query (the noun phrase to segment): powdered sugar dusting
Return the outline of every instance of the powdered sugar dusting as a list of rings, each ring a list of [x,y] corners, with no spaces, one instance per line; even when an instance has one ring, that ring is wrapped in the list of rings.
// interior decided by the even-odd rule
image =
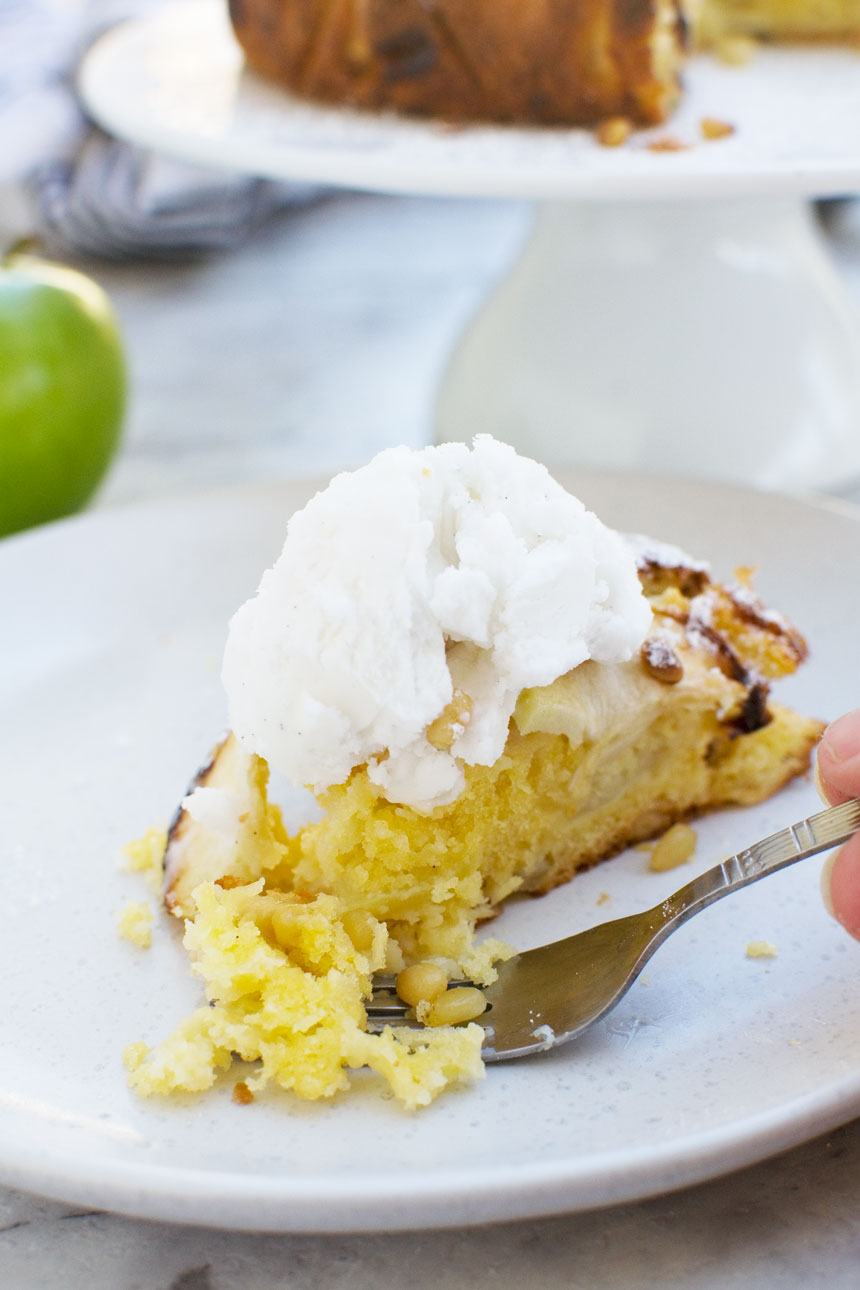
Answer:
[[[793,629],[786,618],[778,612],[766,607],[751,588],[739,583],[733,583],[729,589],[729,593],[735,604],[748,610],[759,622],[769,624],[783,634],[789,635],[793,634]]]
[[[711,567],[708,563],[694,558],[681,548],[673,544],[653,539],[649,536],[638,534],[625,534],[624,538],[634,555],[640,568],[649,564],[666,569],[687,569],[695,572],[710,573]]]

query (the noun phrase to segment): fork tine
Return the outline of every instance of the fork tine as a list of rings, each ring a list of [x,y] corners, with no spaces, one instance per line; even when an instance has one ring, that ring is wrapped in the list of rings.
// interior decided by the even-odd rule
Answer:
[[[575,1037],[609,1012],[626,992],[652,953],[683,922],[715,901],[783,867],[846,841],[860,826],[860,800],[853,800],[820,812],[758,842],[703,873],[650,910],[596,926],[578,934],[516,956],[499,965],[497,982],[483,990],[489,1011],[477,1019],[485,1031],[483,1058],[489,1062],[543,1051]],[[397,996],[394,977],[376,979],[374,993],[367,1007],[369,1029],[377,1033],[387,1024],[423,1028]],[[450,985],[472,985],[467,981],[455,981]]]
[[[424,1029],[424,1025],[415,1018],[413,1011],[397,996],[394,978],[380,975],[374,979],[374,989],[371,997],[365,1006],[369,1030],[373,1033],[378,1033],[387,1025],[405,1026],[409,1028]],[[455,979],[449,982],[449,988],[461,986],[474,986],[473,982],[463,979]]]
[[[426,1027],[413,1016],[403,1015],[389,1017],[367,1014],[367,1031],[372,1034],[379,1034],[387,1027],[412,1029],[418,1031],[427,1031]]]
[[[371,998],[366,1005],[367,1016],[380,1017],[391,1017],[404,1016],[408,1011],[408,1006],[397,996],[394,978],[380,975],[374,978],[374,986]],[[453,979],[448,984],[449,989],[462,986],[474,986],[474,982],[464,979]]]

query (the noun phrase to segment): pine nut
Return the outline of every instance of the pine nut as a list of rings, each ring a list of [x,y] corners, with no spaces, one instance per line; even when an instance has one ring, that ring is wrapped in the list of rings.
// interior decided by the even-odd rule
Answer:
[[[447,978],[443,969],[433,963],[423,962],[411,965],[403,970],[396,978],[395,988],[400,999],[410,1006],[415,1007],[422,1003],[431,1003],[444,994],[447,989]]]
[[[646,638],[641,647],[640,652],[641,661],[647,673],[655,679],[667,685],[677,684],[684,676],[683,664],[669,641],[662,636],[657,635]]]
[[[673,869],[687,862],[695,851],[697,839],[695,832],[690,826],[684,823],[677,823],[667,830],[655,845],[650,858],[649,867],[652,871],[663,872]]]
[[[453,988],[434,1001],[427,1014],[426,1020],[427,1024],[433,1026],[454,1025],[471,1021],[482,1014],[486,1009],[486,1001],[480,988],[466,986]]]
[[[427,727],[426,734],[427,741],[436,749],[446,751],[452,747],[457,737],[469,722],[472,714],[472,701],[469,695],[459,689],[455,689],[451,700],[436,719]]]
[[[595,136],[599,144],[605,147],[619,147],[633,134],[633,123],[626,117],[612,117],[600,122],[595,131]]]

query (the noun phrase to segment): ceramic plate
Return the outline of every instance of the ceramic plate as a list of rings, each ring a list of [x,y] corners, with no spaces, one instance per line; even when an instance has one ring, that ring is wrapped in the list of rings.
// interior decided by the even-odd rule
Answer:
[[[156,1041],[199,1001],[172,921],[158,915],[152,949],[141,951],[116,936],[115,915],[126,902],[146,897],[140,880],[121,869],[120,846],[152,823],[164,823],[226,719],[217,669],[227,619],[280,548],[287,515],[312,492],[309,486],[278,484],[92,514],[7,541],[0,546],[0,601],[5,607],[0,684],[0,907],[4,912],[0,950],[0,1179],[68,1201],[149,1217],[261,1230],[372,1230],[477,1222],[582,1208],[639,1197],[717,1175],[810,1137],[860,1113],[860,948],[827,918],[818,895],[819,860],[807,861],[710,908],[666,943],[619,1008],[580,1042],[536,1058],[489,1068],[484,1082],[447,1094],[423,1113],[407,1114],[362,1074],[353,1093],[322,1106],[271,1093],[246,1108],[231,1102],[232,1079],[208,1095],[163,1103],[139,1100],[128,1092],[120,1052],[132,1040]],[[781,689],[789,702],[827,718],[858,702],[856,589],[860,584],[860,531],[856,514],[721,486],[584,472],[564,480],[613,525],[653,533],[711,557],[718,573],[754,561],[763,593],[801,624],[813,645],[810,662]],[[654,903],[680,883],[678,874],[648,873],[644,854],[633,850],[547,897],[512,906],[493,929],[523,948]],[[801,780],[762,808],[721,813],[700,823],[698,853],[683,877],[817,807],[813,788]],[[744,953],[749,940],[772,940],[779,957],[752,961]]]
[[[179,0],[159,11],[116,28],[98,41],[84,61],[79,84],[88,110],[110,132],[187,160],[270,176],[397,192],[546,197],[665,197],[743,193],[845,193],[860,188],[860,56],[855,48],[786,48],[761,50],[751,66],[733,69],[704,56],[693,60],[687,71],[685,101],[666,128],[640,135],[621,149],[600,148],[587,130],[474,127],[452,131],[437,123],[326,108],[303,102],[245,72],[241,52],[231,33],[223,0]],[[732,138],[702,143],[699,123],[710,115],[737,127]],[[667,135],[690,147],[683,151],[659,154],[646,150],[648,141]]]

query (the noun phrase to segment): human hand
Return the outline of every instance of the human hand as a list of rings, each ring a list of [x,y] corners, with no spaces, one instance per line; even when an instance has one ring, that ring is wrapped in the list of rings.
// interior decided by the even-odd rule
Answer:
[[[815,770],[816,787],[824,801],[831,805],[836,805],[853,797],[860,797],[860,709],[856,709],[833,722],[825,731],[818,749]],[[829,859],[822,875],[822,893],[829,910],[851,935],[860,940],[860,832]]]

